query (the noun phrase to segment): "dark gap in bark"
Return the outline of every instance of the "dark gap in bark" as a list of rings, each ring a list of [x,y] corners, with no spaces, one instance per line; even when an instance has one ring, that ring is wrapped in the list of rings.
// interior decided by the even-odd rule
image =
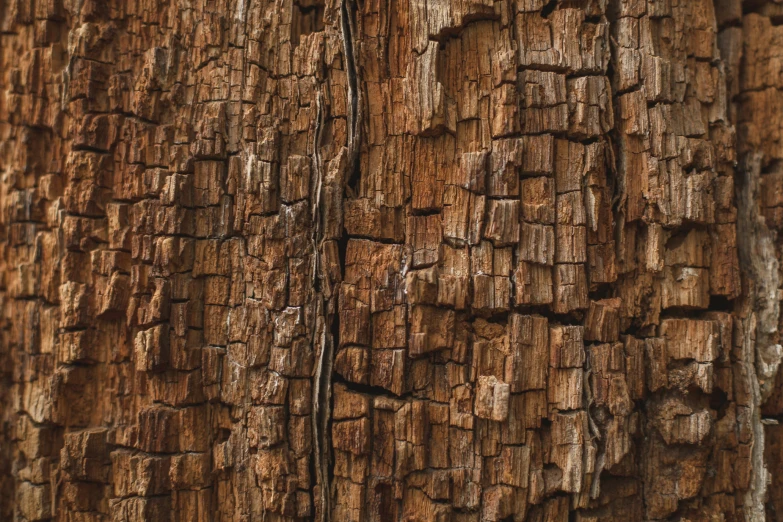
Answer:
[[[710,299],[708,307],[709,310],[712,311],[732,312],[734,308],[734,300],[729,299],[725,296],[719,295],[710,295]]]
[[[345,268],[347,249],[348,243],[351,238],[344,227],[341,236],[337,240],[339,261],[340,263],[341,276],[344,277],[345,273]],[[338,331],[338,335],[333,338],[337,341],[339,341],[339,329]],[[339,346],[338,342],[335,346]]]
[[[717,420],[723,419],[731,402],[728,400],[728,396],[726,392],[716,387],[709,396],[709,407],[717,413]]]
[[[546,18],[556,9],[558,4],[558,0],[551,0],[541,9],[540,14],[542,18]]]
[[[324,18],[325,3],[324,0],[297,0],[292,7],[291,42],[294,47],[300,44],[301,37],[316,32],[320,32],[325,29]]]
[[[380,386],[357,383],[346,379],[337,373],[334,374],[333,382],[342,384],[349,390],[353,392],[374,397],[389,397],[395,399],[402,399],[410,394],[406,392],[399,396],[387,389]]]
[[[714,310],[710,307],[705,309],[701,308],[683,307],[674,306],[661,310],[660,315],[660,320],[662,321],[666,319],[691,319],[702,320],[704,319],[703,314]]]
[[[596,289],[588,292],[590,300],[600,300],[614,297],[613,292],[612,283],[597,283]]]
[[[375,487],[375,494],[379,501],[379,522],[395,522],[393,517],[395,500],[394,498],[391,484],[379,483]]]
[[[550,324],[554,324],[572,326],[580,326],[582,324],[586,310],[579,311],[575,310],[566,314],[561,313],[559,314],[550,309],[550,305],[546,304],[544,305],[518,305],[513,307],[512,313],[519,313],[525,315],[539,315],[547,318]]]
[[[349,176],[346,182],[346,195],[348,199],[358,199],[360,184],[361,176],[360,169],[358,165],[358,157],[357,160],[357,164],[352,168]]]
[[[742,0],[742,12],[743,16],[753,13],[758,13],[764,6],[767,3],[766,0]]]

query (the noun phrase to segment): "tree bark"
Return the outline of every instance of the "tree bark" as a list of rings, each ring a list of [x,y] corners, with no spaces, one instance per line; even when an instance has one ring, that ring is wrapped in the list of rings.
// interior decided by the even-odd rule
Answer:
[[[294,521],[340,522],[783,521],[783,383],[779,334],[783,240],[783,4],[773,0],[0,0],[0,520],[77,522]]]

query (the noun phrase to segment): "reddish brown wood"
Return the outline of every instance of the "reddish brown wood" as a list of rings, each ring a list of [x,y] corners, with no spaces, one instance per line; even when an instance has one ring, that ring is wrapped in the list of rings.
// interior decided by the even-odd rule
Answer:
[[[777,0],[133,0],[0,0],[0,519],[22,522],[263,521],[405,522],[706,521],[783,520],[783,472],[780,316],[783,213],[783,78],[780,73],[783,9]]]

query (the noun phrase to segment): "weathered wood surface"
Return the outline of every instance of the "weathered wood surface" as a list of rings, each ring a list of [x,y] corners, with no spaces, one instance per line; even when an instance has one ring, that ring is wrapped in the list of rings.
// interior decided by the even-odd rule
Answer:
[[[0,0],[0,519],[20,521],[228,521],[517,522],[669,520],[783,521],[783,378],[777,371],[783,213],[783,7],[776,1],[690,0]]]

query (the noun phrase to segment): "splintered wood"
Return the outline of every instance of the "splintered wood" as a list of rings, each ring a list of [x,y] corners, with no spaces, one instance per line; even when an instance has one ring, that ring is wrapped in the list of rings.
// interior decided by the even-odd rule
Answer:
[[[783,520],[782,382],[778,333],[783,219],[783,7],[775,1],[705,0],[0,0],[0,519],[17,521],[128,522],[292,521],[383,522],[747,521]]]

